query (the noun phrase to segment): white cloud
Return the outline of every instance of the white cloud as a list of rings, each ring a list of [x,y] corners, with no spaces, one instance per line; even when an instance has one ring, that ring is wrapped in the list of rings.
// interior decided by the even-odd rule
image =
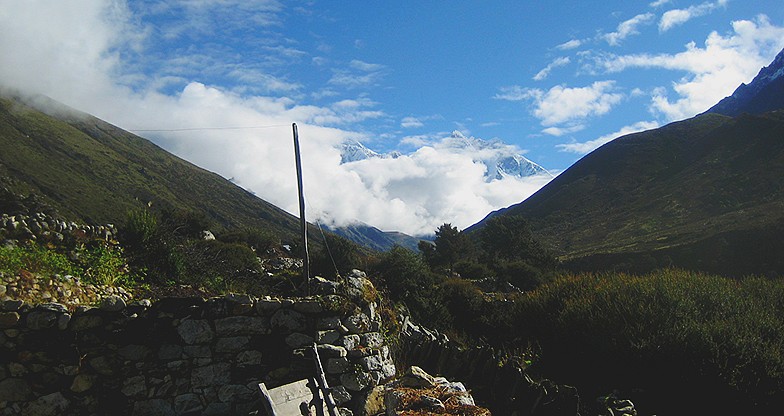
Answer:
[[[521,101],[533,98],[537,98],[542,95],[542,91],[538,89],[533,89],[524,87],[518,85],[499,87],[500,92],[495,95],[493,99],[512,101]]]
[[[208,127],[247,127],[238,129],[140,132],[167,150],[202,167],[229,178],[268,201],[294,214],[298,209],[291,126],[295,121],[299,128],[308,218],[340,224],[359,220],[386,230],[398,230],[412,234],[431,233],[441,224],[448,221],[462,228],[475,223],[490,211],[522,200],[547,182],[550,177],[525,180],[484,181],[484,167],[467,154],[442,146],[442,138],[408,137],[409,144],[429,144],[405,157],[341,166],[337,145],[347,139],[365,140],[366,136],[344,127],[359,120],[389,117],[365,96],[343,99],[321,106],[300,102],[300,96],[267,96],[230,86],[222,87],[197,81],[189,69],[200,67],[186,55],[174,57],[183,61],[177,72],[152,75],[140,68],[140,57],[129,63],[123,59],[146,44],[144,37],[156,35],[136,23],[139,19],[120,2],[92,0],[55,1],[33,0],[26,1],[0,0],[0,84],[46,95],[128,129],[174,129]],[[260,68],[210,66],[221,75],[233,71],[234,78],[249,78],[269,83],[277,91],[304,89],[297,84],[274,76],[265,77]],[[370,78],[341,82],[348,86],[377,82],[385,68],[359,61],[352,61],[343,74],[335,74],[332,85],[341,84],[340,77],[368,76]],[[187,4],[202,21],[192,22],[198,30],[212,30],[205,24],[211,16],[203,11],[225,5],[242,8],[246,1],[212,0],[181,3],[160,3],[160,7],[178,7]],[[295,48],[267,50],[274,55],[288,54],[299,60]],[[277,17],[260,12],[260,18],[274,26]],[[217,61],[205,53],[201,62],[210,65]],[[334,91],[322,90],[321,98],[333,95]],[[252,2],[273,7],[275,2]]]
[[[676,26],[681,25],[694,18],[702,16],[710,13],[715,9],[726,6],[728,0],[718,0],[715,2],[707,2],[684,9],[675,9],[665,12],[662,16],[659,22],[659,30],[662,32],[666,31]]]
[[[658,0],[651,2],[649,5],[650,7],[655,8],[662,6],[671,2],[673,0]]]
[[[345,208],[353,217],[372,224],[390,224],[393,229],[406,229],[415,234],[431,233],[445,221],[436,218],[446,218],[461,229],[475,223],[492,210],[519,202],[532,194],[551,179],[550,174],[521,179],[515,178],[487,181],[485,177],[485,167],[480,160],[493,158],[511,151],[518,154],[523,152],[509,145],[478,149],[466,144],[470,139],[449,137],[434,138],[425,136],[411,136],[408,141],[417,145],[418,149],[413,153],[395,158],[379,158],[360,160],[344,166],[356,175],[373,197]],[[342,209],[340,216],[348,213]]]
[[[597,81],[589,86],[572,88],[559,85],[554,87],[547,91],[537,90],[529,90],[526,95],[534,100],[534,106],[533,115],[541,120],[543,126],[552,126],[563,123],[579,121],[591,116],[604,115],[622,100],[623,94],[612,92],[615,88],[615,81]]]
[[[784,46],[784,28],[772,25],[765,16],[760,15],[755,21],[741,20],[732,22],[733,33],[723,36],[713,31],[706,40],[704,48],[699,48],[693,43],[688,44],[683,52],[672,54],[638,54],[602,57],[598,63],[605,71],[618,72],[633,68],[658,68],[686,72],[685,76],[674,82],[671,87],[677,96],[674,100],[669,97],[666,89],[660,88],[653,94],[651,106],[652,111],[662,114],[669,120],[677,120],[693,116],[705,110],[729,94],[742,83],[748,83],[758,72],[760,68],[768,64]]]
[[[555,68],[568,65],[571,61],[569,57],[560,57],[557,58],[536,74],[533,78],[534,80],[539,81],[546,79],[551,71]]]
[[[610,45],[615,46],[619,45],[621,41],[632,35],[638,34],[637,27],[651,22],[656,17],[651,13],[638,14],[632,18],[620,23],[615,32],[608,33],[602,36]]]
[[[581,46],[583,42],[581,40],[573,39],[567,42],[560,44],[555,47],[560,50],[569,50],[577,48]]]
[[[581,155],[589,153],[606,143],[625,135],[652,129],[659,127],[658,123],[654,121],[641,121],[628,126],[626,126],[617,131],[586,142],[576,142],[560,144],[556,145],[556,146],[560,151],[581,154]]]
[[[353,60],[350,62],[350,66],[355,69],[367,72],[372,72],[379,71],[385,68],[384,65],[378,64],[369,63],[359,60]]]
[[[377,84],[383,76],[385,66],[378,64],[369,63],[358,60],[352,60],[349,64],[349,68],[345,69],[335,69],[332,78],[327,82],[330,84],[350,88],[356,88],[372,86]]]
[[[401,121],[401,127],[406,128],[417,128],[422,127],[425,125],[422,121],[415,117],[404,117]]]
[[[572,125],[567,127],[549,127],[542,130],[542,132],[549,135],[558,137],[580,131],[585,129],[585,125],[581,124]]]

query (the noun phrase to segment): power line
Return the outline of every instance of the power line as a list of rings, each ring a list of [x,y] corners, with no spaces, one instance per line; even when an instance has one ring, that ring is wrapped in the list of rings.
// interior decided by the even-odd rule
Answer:
[[[261,129],[281,127],[289,127],[289,124],[281,124],[277,125],[248,126],[235,126],[213,127],[195,127],[185,128],[163,129],[128,129],[126,130],[135,133],[142,132],[172,132],[189,131],[212,130],[232,130],[255,129]]]

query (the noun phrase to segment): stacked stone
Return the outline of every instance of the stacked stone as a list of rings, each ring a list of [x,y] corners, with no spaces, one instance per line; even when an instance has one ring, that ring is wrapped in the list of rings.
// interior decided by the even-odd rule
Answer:
[[[164,298],[155,302],[141,301],[129,304],[117,296],[107,298],[96,308],[80,306],[72,313],[63,305],[54,303],[34,305],[12,300],[3,302],[0,314],[0,415],[59,415],[63,414],[204,415],[248,414],[260,408],[261,395],[257,385],[263,381],[269,388],[316,375],[312,352],[315,343],[335,399],[345,414],[375,386],[394,376],[395,367],[381,333],[381,323],[373,302],[367,300],[368,281],[357,271],[342,285],[333,286],[342,293],[300,298],[252,298],[246,295],[232,295],[216,298]]]
[[[107,241],[114,239],[117,234],[116,227],[112,224],[91,226],[69,222],[52,217],[44,213],[34,213],[30,215],[10,215],[3,213],[0,217],[0,240],[11,239],[25,241],[35,240],[54,241],[63,241],[65,235],[73,235],[88,239],[101,239]]]
[[[70,308],[76,305],[98,304],[101,299],[117,295],[127,302],[133,295],[123,288],[117,286],[86,284],[82,283],[78,277],[56,274],[52,276],[34,275],[6,274],[0,273],[0,301],[13,300],[22,300],[28,303],[58,303],[66,305]]]

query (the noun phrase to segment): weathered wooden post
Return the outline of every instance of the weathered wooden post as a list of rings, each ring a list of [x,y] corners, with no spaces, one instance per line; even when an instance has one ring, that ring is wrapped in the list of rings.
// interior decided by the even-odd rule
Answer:
[[[309,278],[310,274],[309,259],[307,236],[307,225],[305,217],[305,206],[303,186],[301,160],[297,124],[292,123],[295,153],[296,171],[297,175],[299,202],[301,233],[301,241],[303,252],[303,273],[304,281],[306,285],[307,295],[310,295],[310,282]]]

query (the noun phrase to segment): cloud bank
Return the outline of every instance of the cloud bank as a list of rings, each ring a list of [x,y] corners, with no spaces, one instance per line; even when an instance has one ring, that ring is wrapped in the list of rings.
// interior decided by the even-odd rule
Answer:
[[[361,120],[388,117],[375,103],[359,92],[354,99],[343,99],[318,105],[307,103],[302,85],[269,68],[282,61],[308,61],[316,65],[327,65],[326,59],[309,58],[285,39],[258,46],[264,56],[252,64],[231,61],[232,50],[182,50],[180,55],[160,56],[154,42],[198,36],[215,30],[240,31],[221,10],[225,7],[243,7],[261,28],[280,25],[275,13],[281,8],[278,2],[203,1],[153,3],[148,13],[187,13],[186,24],[152,28],[140,22],[138,13],[121,1],[75,0],[68,2],[36,0],[24,1],[0,0],[0,83],[26,92],[43,94],[145,136],[175,154],[227,178],[291,213],[298,212],[291,125],[295,121],[299,129],[308,217],[336,226],[361,221],[385,230],[396,230],[415,235],[429,234],[446,221],[464,229],[494,210],[523,200],[550,180],[550,176],[484,181],[484,167],[468,150],[448,146],[443,137],[420,137],[418,150],[395,159],[373,159],[342,165],[338,145],[346,140],[373,140],[368,135],[346,127]],[[361,89],[384,79],[385,66],[355,59],[333,68],[324,85],[346,91]],[[228,87],[198,81],[216,73],[226,74]],[[412,116],[401,121],[406,128],[421,127],[422,120]],[[319,94],[322,101],[332,96],[327,88]],[[239,81],[255,83],[252,89]]]

